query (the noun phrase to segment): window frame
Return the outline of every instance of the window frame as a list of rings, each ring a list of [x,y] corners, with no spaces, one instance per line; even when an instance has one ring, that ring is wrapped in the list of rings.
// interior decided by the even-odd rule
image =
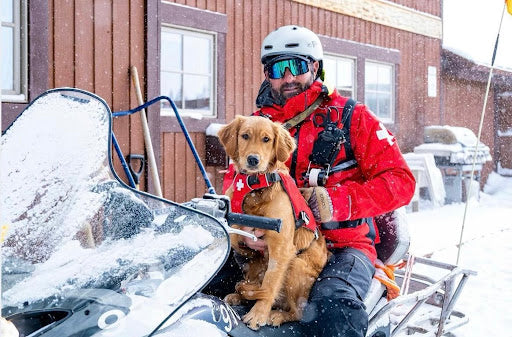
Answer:
[[[357,58],[353,56],[351,56],[336,54],[328,52],[327,51],[324,55],[324,61],[326,57],[334,60],[337,61],[341,59],[349,60],[353,62],[352,83],[352,93],[351,97],[357,101]],[[337,90],[341,90],[340,89],[337,85],[337,83],[329,83],[335,86]],[[337,79],[337,72],[336,74],[336,81]],[[325,60],[324,62],[324,68],[325,66]]]
[[[182,27],[186,29],[203,31],[216,34],[216,51],[214,64],[217,70],[215,75],[215,90],[214,103],[216,110],[216,117],[206,117],[199,119],[188,116],[183,116],[183,120],[189,132],[204,132],[210,123],[225,123],[225,70],[226,38],[228,30],[227,15],[169,2],[163,0],[159,1],[146,0],[147,9],[146,74],[146,97],[150,99],[160,95],[160,57],[161,29],[162,25]],[[148,108],[148,123],[152,134],[181,132],[181,126],[175,116],[161,116],[159,105],[155,104]],[[159,137],[154,142],[155,146],[159,146]]]
[[[49,88],[48,42],[49,30],[49,6],[47,1],[31,1],[21,0],[26,4],[27,22],[27,28],[25,32],[27,47],[27,61],[28,65],[26,74],[27,78],[26,87],[27,92],[23,101],[21,102],[6,101],[6,97],[2,95],[2,104],[1,114],[2,130],[5,130],[28,105],[28,102],[30,102]]]
[[[211,73],[209,75],[209,82],[211,90],[208,113],[202,113],[202,111],[198,109],[191,109],[181,108],[179,111],[183,117],[190,117],[199,119],[202,118],[217,118],[217,106],[213,103],[217,101],[216,97],[217,93],[216,75],[217,69],[217,33],[200,30],[175,25],[165,24],[165,23],[161,25],[160,32],[164,29],[168,29],[184,35],[189,34],[188,36],[196,36],[207,37],[211,43],[212,51],[210,62]],[[172,108],[164,109],[160,108],[160,116],[173,116]],[[181,65],[181,71],[174,73],[178,73],[182,75],[186,74]],[[162,70],[160,65],[160,80],[161,78]],[[182,94],[184,90],[184,87],[182,87]],[[183,56],[183,48],[182,50],[182,58]],[[182,100],[184,100],[183,96]]]
[[[377,61],[370,59],[365,59],[365,75],[366,77],[368,66],[367,68],[368,63],[379,66],[389,66],[391,71],[390,77],[391,85],[391,89],[390,93],[391,97],[390,106],[390,116],[386,117],[379,116],[377,111],[372,111],[383,123],[388,124],[394,124],[395,120],[395,113],[396,109],[395,105],[396,97],[396,86],[395,65],[391,63]],[[366,102],[366,92],[367,94],[366,79],[365,82],[364,88],[365,92],[365,105],[369,105]],[[377,89],[375,92],[380,93]]]
[[[11,103],[24,103],[28,101],[28,51],[27,16],[27,0],[12,0],[13,4],[13,22],[2,22],[1,27],[9,27],[13,28],[13,84],[14,90],[9,90],[7,91],[1,90],[2,102]]]
[[[333,54],[342,56],[355,58],[356,62],[355,76],[356,78],[356,97],[359,102],[365,102],[365,64],[366,60],[371,60],[377,62],[392,64],[394,67],[394,73],[393,77],[394,85],[394,95],[395,99],[392,103],[393,107],[393,122],[383,120],[382,122],[388,126],[393,131],[398,128],[397,122],[401,118],[396,114],[400,111],[398,106],[399,88],[399,77],[401,57],[401,52],[398,50],[367,44],[360,43],[348,40],[321,35],[319,37],[324,47],[324,53]]]

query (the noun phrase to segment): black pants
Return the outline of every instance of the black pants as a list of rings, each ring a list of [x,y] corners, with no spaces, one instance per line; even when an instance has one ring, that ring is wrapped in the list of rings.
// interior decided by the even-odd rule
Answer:
[[[331,257],[311,290],[308,304],[305,309],[303,317],[300,323],[305,332],[304,336],[313,337],[332,337],[336,336],[351,337],[365,337],[368,326],[368,319],[363,300],[370,286],[375,269],[369,259],[360,251],[352,248],[334,249]],[[221,297],[233,292],[236,282],[242,279],[242,273],[234,258],[231,255],[226,264],[217,275],[203,291],[203,292]]]
[[[325,337],[337,336],[350,337],[365,337],[368,326],[368,318],[363,301],[364,297],[368,291],[375,271],[373,265],[361,251],[351,248],[336,249],[313,286],[310,295],[309,302],[304,311],[302,322],[307,328],[308,336]]]

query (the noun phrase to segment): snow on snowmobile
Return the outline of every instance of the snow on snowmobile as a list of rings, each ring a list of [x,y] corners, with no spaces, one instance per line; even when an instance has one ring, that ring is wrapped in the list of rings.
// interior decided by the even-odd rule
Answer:
[[[156,197],[126,185],[113,170],[111,147],[119,148],[112,132],[112,113],[103,99],[86,91],[70,88],[48,90],[34,100],[1,137],[0,219],[7,229],[2,247],[1,316],[13,323],[21,336],[32,337],[101,336],[143,337],[156,336],[304,336],[300,322],[286,323],[279,327],[265,326],[256,331],[249,329],[240,318],[249,308],[230,306],[220,299],[200,292],[224,264],[230,251],[229,233],[235,231],[229,224],[234,223],[279,230],[280,220],[230,213],[228,197],[211,193],[182,204]],[[368,336],[383,337],[415,333],[442,336],[468,321],[467,316],[453,309],[471,271],[422,258],[408,257],[409,238],[400,211],[377,218],[382,242],[377,247],[379,258],[385,265],[406,264],[405,271],[397,270],[391,276],[402,286],[402,295],[388,300],[389,288],[375,278],[364,302],[370,317]],[[413,262],[423,268],[421,274],[411,273]],[[182,129],[188,139],[188,133],[180,120]],[[426,268],[434,268],[436,272],[425,272]],[[174,104],[167,98],[178,116]],[[435,279],[424,276],[435,274]]]

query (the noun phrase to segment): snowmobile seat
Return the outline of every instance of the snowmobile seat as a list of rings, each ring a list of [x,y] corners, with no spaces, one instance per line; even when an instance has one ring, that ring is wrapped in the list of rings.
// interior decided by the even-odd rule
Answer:
[[[397,210],[375,217],[376,225],[379,231],[380,241],[376,246],[378,257],[385,265],[395,264],[405,257],[410,245],[410,239],[406,221],[402,210]]]
[[[386,265],[390,265],[395,264],[405,257],[410,245],[410,239],[403,210],[397,210],[375,217],[375,221],[379,232],[380,239],[380,243],[376,245],[377,254],[379,259]],[[384,295],[386,288],[381,282],[374,278],[367,294],[364,300],[367,312],[371,315],[371,313],[374,309],[378,309],[378,304],[381,299],[386,300]]]

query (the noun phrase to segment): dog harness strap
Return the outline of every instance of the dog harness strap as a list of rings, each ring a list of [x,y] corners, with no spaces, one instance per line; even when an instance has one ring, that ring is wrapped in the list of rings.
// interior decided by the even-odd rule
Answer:
[[[231,207],[233,212],[238,213],[243,213],[243,202],[246,195],[252,191],[271,186],[275,182],[279,181],[288,196],[291,203],[294,214],[296,228],[303,226],[311,230],[316,233],[317,229],[317,225],[311,210],[310,209],[291,176],[287,174],[282,174],[275,172],[265,174],[249,175],[237,173],[233,181],[233,195],[231,201]]]
[[[270,172],[272,173],[249,175],[238,173],[236,174],[233,180],[233,196],[231,202],[231,207],[233,212],[238,213],[243,213],[242,206],[245,195],[252,191],[270,186],[281,179],[280,175],[276,172]]]
[[[303,226],[315,232],[317,231],[317,225],[312,212],[304,198],[300,192],[291,176],[287,175],[281,175],[281,184],[289,198],[294,212],[296,228]]]

